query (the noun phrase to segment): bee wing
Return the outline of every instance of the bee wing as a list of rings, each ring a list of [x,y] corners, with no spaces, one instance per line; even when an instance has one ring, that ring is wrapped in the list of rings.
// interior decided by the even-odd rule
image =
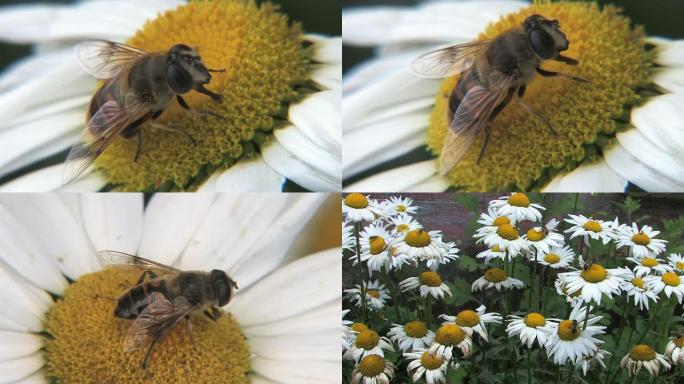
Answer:
[[[177,297],[172,304],[162,293],[154,292],[147,297],[150,302],[131,325],[125,338],[123,347],[125,352],[131,352],[150,345],[154,341],[164,336],[167,331],[171,329],[182,319],[193,311],[194,307],[185,297],[181,296]]]
[[[478,53],[479,53],[488,47],[491,40],[484,40],[474,42],[450,46],[432,51],[422,55],[412,62],[411,68],[414,74],[427,78],[441,78],[453,76],[466,70],[473,64]]]
[[[98,251],[98,255],[106,264],[117,265],[123,265],[138,266],[144,269],[152,269],[169,273],[173,273],[182,272],[179,269],[135,255],[133,255],[122,252],[110,250],[102,250]]]
[[[145,51],[119,43],[105,40],[89,40],[76,45],[76,52],[79,62],[86,71],[96,78],[101,79],[108,79],[114,77],[121,72],[121,70],[134,61],[142,56],[149,54]]]
[[[124,108],[116,100],[109,100],[88,121],[87,126],[78,142],[71,149],[67,157],[63,174],[64,184],[68,184],[80,176],[126,127],[149,112],[149,107],[141,102],[135,102]]]
[[[496,83],[487,88],[479,85],[472,87],[465,95],[453,117],[446,135],[439,160],[439,171],[443,176],[452,169],[463,157],[474,142],[478,135],[486,126],[495,108],[505,100],[514,80],[510,77],[504,76]]]

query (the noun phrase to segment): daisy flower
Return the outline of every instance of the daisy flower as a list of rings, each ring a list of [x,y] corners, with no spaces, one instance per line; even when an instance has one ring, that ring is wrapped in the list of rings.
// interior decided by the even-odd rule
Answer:
[[[344,250],[355,251],[355,238],[353,232],[353,226],[349,225],[348,221],[344,220],[342,224],[342,249]]]
[[[671,253],[668,258],[669,265],[673,268],[672,269],[680,273],[684,272],[684,257],[680,254],[675,253]]]
[[[113,6],[110,1],[96,0],[67,5],[31,5],[4,7],[0,12],[0,40],[35,45],[34,54],[16,64],[2,75],[2,104],[6,106],[0,113],[0,129],[6,135],[0,142],[0,175],[5,176],[21,168],[44,167],[15,179],[2,187],[6,191],[44,191],[58,189],[63,185],[63,164],[44,166],[43,161],[75,144],[86,123],[84,116],[97,85],[95,80],[79,66],[74,46],[84,40],[103,39],[121,42],[150,52],[163,51],[180,42],[193,47],[199,46],[205,64],[210,68],[225,68],[224,72],[213,73],[208,88],[222,96],[222,101],[216,102],[196,92],[184,95],[190,107],[210,110],[225,117],[221,119],[181,112],[174,100],[157,121],[188,132],[194,139],[196,146],[185,136],[143,126],[142,152],[135,162],[136,140],[115,139],[93,165],[90,177],[77,188],[97,190],[109,185],[125,191],[195,189],[210,191],[281,191],[287,178],[307,190],[334,191],[341,189],[341,38],[305,34],[271,4],[229,1],[218,4],[165,0],[144,2],[125,0]],[[37,67],[50,69],[39,76],[27,77]]]
[[[388,334],[389,337],[398,344],[400,350],[404,352],[414,350],[420,348],[426,348],[430,346],[436,334],[427,328],[426,324],[423,321],[415,320],[402,325],[398,324],[393,324]]]
[[[472,351],[472,339],[460,326],[451,323],[449,324],[445,324],[439,327],[435,334],[435,338],[432,344],[428,350],[430,354],[438,358],[443,358],[447,360],[451,359],[454,347],[459,348],[464,358],[469,357]]]
[[[413,199],[409,197],[393,196],[388,200],[388,205],[393,213],[391,216],[404,213],[414,215],[419,207],[413,205]]]
[[[528,230],[527,234],[523,236],[530,246],[536,249],[537,253],[540,254],[548,253],[552,247],[559,248],[563,246],[565,241],[563,235],[554,231],[559,222],[555,219],[551,219],[544,227],[534,227]]]
[[[520,236],[517,228],[511,224],[502,224],[497,227],[496,231],[487,233],[483,232],[473,235],[474,238],[479,238],[477,242],[484,242],[489,247],[497,247],[500,251],[508,253],[508,258],[516,257],[527,251],[529,246],[528,242],[524,238]]]
[[[390,362],[385,360],[382,356],[376,355],[367,355],[357,364],[352,373],[352,384],[390,384],[394,376],[394,365]]]
[[[645,276],[644,281],[647,288],[651,290],[656,294],[663,292],[668,299],[674,294],[677,298],[678,302],[681,304],[684,297],[684,276],[679,275],[674,272],[667,272],[660,276]]]
[[[591,356],[598,350],[598,345],[604,342],[594,337],[598,335],[603,334],[606,327],[595,325],[603,317],[590,314],[585,326],[584,322],[587,311],[585,307],[580,305],[573,308],[569,318],[558,323],[550,323],[550,330],[549,337],[545,345],[549,357],[556,365],[562,365],[568,362],[578,362],[584,355]]]
[[[635,375],[644,367],[652,377],[658,376],[660,371],[661,367],[665,370],[669,370],[671,366],[662,354],[658,354],[650,345],[644,344],[639,344],[632,348],[630,352],[621,359],[620,366],[627,369],[630,376]]]
[[[547,253],[543,253],[537,258],[537,262],[543,265],[548,266],[554,269],[565,268],[569,268],[575,259],[575,254],[571,247],[567,246],[563,247],[551,247]]]
[[[671,361],[673,365],[684,365],[684,332],[679,334],[671,337],[666,347],[664,355]]]
[[[664,264],[664,261],[655,257],[656,256],[650,253],[647,257],[629,257],[626,259],[636,264],[634,271],[637,276],[642,277],[646,275],[652,274],[656,274],[661,275],[664,273],[672,270],[671,266],[667,264]]]
[[[472,336],[473,332],[477,332],[485,341],[488,341],[488,337],[486,324],[500,324],[502,320],[500,313],[486,313],[486,307],[482,305],[475,311],[468,309],[460,311],[456,316],[451,316],[443,314],[438,316],[444,320],[444,324],[453,323],[461,327],[470,336]]]
[[[510,217],[513,223],[518,223],[521,221],[528,220],[534,222],[541,221],[542,215],[540,210],[545,210],[545,208],[538,204],[530,203],[528,196],[524,193],[516,192],[508,196],[504,196],[498,199],[493,200],[489,202],[489,207],[494,209],[501,216],[505,216]]]
[[[484,258],[486,263],[488,263],[494,259],[500,259],[505,261],[508,260],[508,261],[512,260],[512,256],[509,254],[506,260],[506,252],[502,252],[498,246],[499,245],[494,245],[494,246],[483,251],[477,254],[475,258],[481,259],[479,258]]]
[[[433,257],[427,258],[424,257],[423,259],[426,263],[427,268],[433,271],[437,271],[441,265],[445,265],[459,258],[459,249],[456,247],[454,242],[449,242],[447,243],[443,243],[443,247],[445,248],[446,252],[443,254],[439,254]]]
[[[376,206],[370,204],[369,197],[359,193],[348,193],[342,200],[342,212],[348,221],[355,223],[365,221],[370,222],[374,221],[379,210]]]
[[[680,191],[684,188],[679,143],[682,143],[680,124],[684,119],[680,106],[684,101],[681,91],[683,57],[679,54],[681,41],[648,37],[615,9],[585,2],[535,3],[524,1],[427,1],[413,7],[358,7],[342,10],[344,41],[346,45],[375,47],[378,56],[345,73],[343,85],[343,175],[346,180],[356,176],[358,181],[345,187],[350,190],[423,191],[443,191],[450,187],[473,191],[541,189],[548,192],[577,191],[623,192],[630,182],[647,191]],[[536,117],[522,112],[511,103],[490,125],[490,144],[481,160],[475,165],[484,139],[481,134],[461,161],[446,177],[438,176],[436,161],[425,156],[415,160],[414,153],[428,150],[436,155],[441,152],[448,123],[449,94],[460,77],[456,76],[441,80],[419,78],[410,72],[411,62],[420,55],[439,47],[491,38],[512,27],[519,26],[526,16],[539,13],[550,19],[558,19],[570,43],[567,54],[579,61],[580,65],[563,69],[591,79],[591,86],[556,78],[536,78],[529,84],[524,99],[533,106],[541,108],[557,129],[558,136],[553,135]],[[641,89],[645,84],[655,84],[659,90],[658,95],[648,94]],[[605,56],[621,58],[610,63],[604,63]],[[618,120],[617,116],[627,116],[627,125]],[[662,70],[650,71],[655,63]],[[617,114],[604,114],[611,109]]]
[[[559,278],[557,278],[554,283],[555,288],[558,295],[565,296],[566,302],[570,303],[572,307],[583,303],[584,301],[581,295],[582,290],[581,289],[570,294],[568,292],[567,285]]]
[[[270,195],[156,194],[145,204],[143,194],[3,194],[0,198],[0,281],[2,292],[9,293],[3,301],[2,331],[12,336],[21,343],[3,343],[3,357],[12,361],[12,369],[4,369],[0,374],[1,382],[90,382],[95,377],[104,382],[143,382],[146,372],[130,365],[142,362],[143,354],[123,352],[122,344],[129,327],[113,317],[111,298],[118,297],[137,282],[140,272],[126,268],[103,268],[95,250],[111,249],[138,255],[184,270],[223,270],[238,283],[239,287],[217,321],[213,322],[201,316],[192,316],[194,344],[201,353],[194,352],[185,326],[174,327],[157,345],[150,357],[149,366],[158,381],[183,382],[190,375],[211,382],[227,382],[239,377],[246,382],[259,383],[266,381],[298,382],[302,372],[312,372],[311,378],[324,382],[339,380],[340,247],[296,259],[307,249],[295,245],[296,240],[309,231],[307,223],[322,202],[321,196]],[[292,338],[297,339],[301,350],[292,350]]]
[[[344,319],[344,317],[348,314],[350,310],[342,310],[342,329],[343,327],[342,344],[343,352],[348,349],[351,343],[350,340],[353,340],[355,336],[354,330],[350,327],[355,323],[353,321]]]
[[[442,357],[438,357],[424,348],[417,348],[409,353],[404,353],[404,357],[410,362],[407,368],[408,372],[411,376],[414,383],[419,381],[423,376],[426,384],[440,384],[446,382],[446,376],[449,360]],[[453,367],[458,367],[458,364],[452,364]]]
[[[638,305],[641,310],[645,308],[649,311],[649,301],[658,302],[658,295],[654,292],[653,292],[651,287],[646,285],[643,278],[628,268],[624,266],[622,278],[625,280],[622,286],[622,290],[626,292],[628,297],[633,297],[634,305]]]
[[[611,299],[613,294],[619,294],[621,291],[621,285],[625,282],[622,277],[623,269],[606,269],[602,265],[595,263],[586,263],[581,270],[561,273],[557,276],[564,285],[570,295],[581,290],[580,296],[586,303],[593,302],[600,304],[602,295],[606,295]],[[583,262],[580,257],[580,263],[583,264]]]
[[[403,238],[399,238],[395,245],[398,253],[402,253],[408,255],[410,259],[419,260],[439,259],[444,257],[448,254],[449,248],[442,240],[442,236],[441,231],[427,231],[420,229],[409,231]]]
[[[513,337],[518,336],[522,344],[531,349],[536,340],[540,348],[543,348],[548,339],[548,335],[552,332],[552,323],[560,321],[557,319],[546,319],[541,313],[531,312],[523,317],[512,315],[507,316],[509,320],[506,330],[508,337]]]
[[[574,239],[576,237],[583,237],[585,245],[589,246],[589,238],[596,240],[601,240],[604,245],[608,244],[613,239],[615,235],[613,228],[615,222],[600,220],[586,217],[583,215],[577,215],[569,214],[570,219],[565,219],[563,220],[573,226],[564,231],[564,233],[570,233],[570,239]]]
[[[401,213],[397,215],[390,218],[389,219],[392,225],[391,229],[393,233],[406,235],[408,232],[424,228],[418,221],[414,219],[409,215],[405,213]]]
[[[369,309],[377,311],[384,308],[386,300],[390,298],[390,296],[385,288],[385,285],[380,283],[379,280],[373,280],[366,283],[365,293],[366,291],[366,303]],[[362,287],[356,284],[355,288],[347,289],[343,292],[347,293],[347,298],[353,302],[359,309],[363,304],[361,297]]]
[[[400,286],[403,291],[419,288],[420,296],[424,298],[429,294],[436,299],[442,299],[445,294],[451,296],[450,288],[444,283],[438,273],[430,271],[420,272],[419,277],[410,277],[400,282]]]
[[[665,246],[666,240],[653,238],[661,232],[655,231],[649,225],[644,225],[640,230],[635,222],[631,227],[626,225],[620,227],[616,235],[616,248],[620,248],[624,246],[629,247],[630,255],[639,258],[647,257],[650,253],[656,256],[665,251]]]
[[[590,367],[591,367],[592,363],[596,363],[600,365],[603,369],[607,368],[603,360],[607,355],[611,355],[611,353],[607,351],[602,349],[598,349],[593,355],[583,355],[578,363],[581,367],[583,375],[587,376],[586,375]]]
[[[393,237],[384,227],[383,223],[372,223],[363,229],[360,235],[361,253],[361,260],[366,262],[369,272],[379,271],[384,267],[388,272],[393,265],[390,261],[390,255],[393,251],[391,244],[393,243]],[[351,257],[355,265],[359,260],[354,256]]]
[[[356,322],[351,324],[348,328],[348,333],[346,327],[343,333],[343,353],[349,349],[353,345],[356,340],[357,335],[363,331],[368,330],[368,326],[364,323],[360,322]]]
[[[349,360],[353,360],[358,363],[359,360],[369,355],[375,355],[384,356],[384,351],[395,352],[389,339],[385,337],[380,337],[377,332],[370,329],[365,329],[358,333],[353,343],[343,355],[343,358]]]
[[[520,289],[524,288],[524,283],[520,280],[514,278],[508,277],[505,271],[499,268],[491,268],[484,272],[484,276],[474,281],[471,287],[472,292],[483,290],[483,289],[496,288],[497,291],[501,291],[501,289],[511,289],[515,288]]]

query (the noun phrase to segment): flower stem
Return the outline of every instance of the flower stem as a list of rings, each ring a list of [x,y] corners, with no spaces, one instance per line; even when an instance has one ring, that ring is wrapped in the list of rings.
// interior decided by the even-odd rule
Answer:
[[[431,324],[431,306],[432,308],[431,297],[429,293],[425,298],[425,311],[424,309],[425,322],[428,329],[430,328]]]
[[[530,384],[532,383],[531,364],[531,356],[532,352],[531,349],[528,349],[527,369],[528,377],[528,384]]]
[[[541,269],[541,271],[539,277],[539,293],[538,291],[539,299],[539,309],[540,313],[543,313],[544,303],[544,275],[546,266],[542,264]]]
[[[365,279],[364,280],[364,276],[369,276],[369,274],[366,268],[363,264],[361,260],[360,241],[360,222],[356,222],[354,228],[354,233],[356,245],[356,249],[357,263],[359,267],[362,271],[360,272],[361,286],[361,292],[362,311],[363,315],[364,323],[368,323],[368,312],[366,296],[366,285],[371,278]],[[362,270],[366,269],[365,271]]]

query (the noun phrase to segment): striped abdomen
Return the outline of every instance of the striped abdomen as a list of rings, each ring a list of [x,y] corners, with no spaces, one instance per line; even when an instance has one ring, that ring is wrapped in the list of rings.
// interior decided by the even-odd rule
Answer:
[[[157,292],[168,298],[168,291],[167,282],[161,278],[148,281],[133,287],[121,296],[118,300],[117,306],[114,311],[114,316],[126,319],[134,319],[150,304],[151,300],[150,296],[153,292]]]
[[[464,74],[459,80],[456,86],[452,91],[449,97],[449,102],[448,121],[451,122],[454,114],[457,110],[466,94],[471,88],[480,84],[477,78],[476,70],[472,69]]]

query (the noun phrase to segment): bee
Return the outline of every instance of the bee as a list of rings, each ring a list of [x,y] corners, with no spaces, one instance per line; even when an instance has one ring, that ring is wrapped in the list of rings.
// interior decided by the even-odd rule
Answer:
[[[215,269],[209,272],[195,271],[184,271],[150,260],[137,256],[115,251],[108,250],[97,252],[107,264],[131,266],[140,269],[142,273],[136,284],[119,297],[113,313],[115,317],[133,321],[124,340],[123,348],[125,352],[132,352],[145,347],[147,351],[141,365],[143,370],[147,368],[148,361],[155,345],[161,339],[182,320],[186,320],[187,330],[194,348],[190,315],[201,312],[214,322],[222,315],[219,308],[225,306],[230,300],[234,289],[238,289],[237,283],[223,271]]]
[[[449,97],[448,119],[450,123],[439,160],[439,171],[443,176],[458,163],[472,145],[481,131],[485,131],[485,138],[477,160],[478,164],[486,149],[489,137],[489,125],[513,98],[529,113],[537,117],[556,135],[556,131],[545,116],[522,100],[527,86],[537,74],[546,77],[562,77],[581,82],[588,82],[587,80],[564,73],[548,71],[541,68],[541,64],[546,60],[554,60],[570,65],[578,65],[579,61],[559,54],[569,48],[569,42],[562,31],[558,20],[549,20],[540,15],[533,15],[526,18],[521,26],[512,28],[492,39],[451,46],[426,53],[415,60],[412,64],[412,71],[419,76],[429,78],[445,78],[464,72]]]
[[[577,320],[572,320],[571,332],[572,334],[576,334],[580,331]]]
[[[585,262],[582,267],[583,269],[583,271],[587,271],[592,267],[593,263],[589,261],[587,262]]]
[[[149,52],[122,44],[104,40],[90,40],[76,46],[76,53],[81,66],[94,77],[105,81],[92,98],[87,113],[87,124],[82,136],[78,143],[71,148],[65,163],[64,179],[65,185],[74,180],[90,166],[119,135],[128,139],[135,137],[138,142],[134,161],[137,161],[142,146],[141,127],[144,123],[161,130],[177,132],[186,135],[192,144],[196,145],[194,138],[182,129],[166,126],[155,121],[162,113],[174,97],[182,108],[190,112],[202,115],[210,115],[220,118],[224,118],[214,112],[193,109],[189,107],[182,95],[194,90],[210,97],[214,102],[221,102],[222,96],[203,87],[211,81],[211,72],[222,72],[226,69],[208,69],[203,63],[196,49],[191,48],[183,44],[176,44],[165,52]]]

